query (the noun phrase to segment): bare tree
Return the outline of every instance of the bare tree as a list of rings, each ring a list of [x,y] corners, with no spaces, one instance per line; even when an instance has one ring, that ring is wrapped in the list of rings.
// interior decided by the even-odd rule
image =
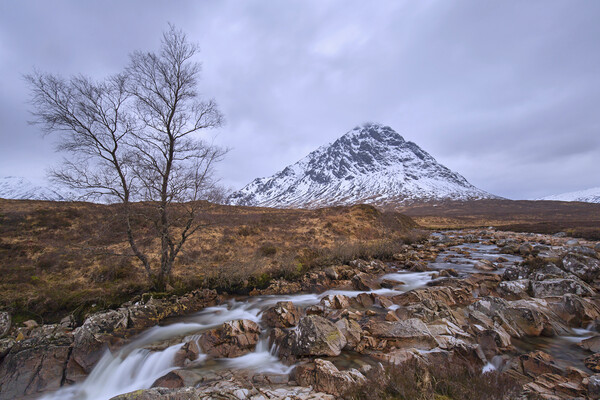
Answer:
[[[148,277],[156,289],[163,290],[171,276],[175,260],[189,237],[202,227],[198,220],[199,201],[214,193],[216,189],[213,173],[214,164],[223,158],[224,150],[198,139],[198,132],[222,125],[222,116],[213,100],[203,101],[197,91],[200,65],[192,59],[198,52],[197,46],[189,42],[184,33],[172,26],[164,33],[160,53],[136,52],[131,55],[129,64],[123,73],[98,82],[83,76],[78,76],[67,79],[37,71],[25,77],[31,88],[34,122],[40,124],[46,133],[60,133],[59,150],[68,153],[60,169],[51,171],[52,178],[89,198],[122,203],[127,237],[133,255],[138,258]],[[139,247],[133,221],[135,216],[132,202],[142,201],[152,210],[142,214],[151,221],[160,242],[158,257]]]

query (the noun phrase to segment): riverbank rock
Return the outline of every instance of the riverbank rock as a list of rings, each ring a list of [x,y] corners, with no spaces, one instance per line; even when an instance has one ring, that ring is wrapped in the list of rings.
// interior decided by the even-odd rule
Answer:
[[[238,357],[253,351],[257,344],[261,330],[259,326],[255,322],[248,320],[233,320],[225,323],[219,327],[205,332],[200,338],[198,342],[200,347],[205,354],[217,358],[229,358]]]
[[[388,345],[393,345],[400,348],[413,348],[427,350],[437,347],[438,344],[425,324],[419,319],[411,318],[406,320],[393,322],[383,321],[371,321],[366,326],[366,330],[374,337],[380,339],[386,339]]]
[[[300,313],[293,303],[288,301],[289,302],[278,302],[275,306],[268,309],[263,313],[262,320],[267,326],[274,328],[289,328],[297,325],[300,319]]]
[[[294,355],[299,356],[336,356],[340,354],[347,342],[346,338],[337,326],[330,321],[322,317],[315,315],[309,315],[301,319],[296,332],[294,332],[295,336],[295,342],[292,350]]]
[[[0,367],[0,400],[20,398],[26,395],[31,395],[41,392],[58,389],[62,384],[64,370],[73,345],[73,336],[69,333],[59,329],[53,331],[49,328],[45,328],[44,333],[20,341],[14,344],[2,360]]]
[[[336,396],[341,396],[354,385],[366,382],[365,376],[356,369],[352,369],[348,371],[339,371],[332,362],[320,359],[315,359],[313,363],[303,364],[296,367],[293,376],[297,383],[303,386],[313,386],[315,390],[327,393]]]
[[[588,283],[593,281],[600,273],[600,260],[585,255],[574,253],[568,253],[562,260],[562,265],[564,270],[578,277]]]
[[[569,293],[584,297],[593,296],[595,295],[595,291],[588,285],[581,281],[573,279],[548,279],[541,281],[531,281],[531,288],[533,297],[541,298],[550,297],[559,297],[565,294]]]

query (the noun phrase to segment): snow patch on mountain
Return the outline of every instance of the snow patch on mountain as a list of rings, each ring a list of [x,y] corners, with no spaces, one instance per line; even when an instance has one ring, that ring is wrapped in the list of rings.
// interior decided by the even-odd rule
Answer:
[[[540,200],[561,201],[588,202],[591,203],[600,203],[600,187],[596,187],[589,189],[553,195],[541,198]]]
[[[22,177],[12,176],[0,177],[0,198],[6,199],[33,200],[67,201],[68,200],[67,196],[57,191],[47,187],[33,184],[32,182]]]
[[[430,155],[413,142],[407,141],[390,127],[371,123],[356,127],[332,143],[319,148],[301,160],[270,177],[257,179],[229,197],[230,204],[275,207],[291,207],[306,208],[363,203],[380,205],[406,203],[420,201],[485,199],[498,197],[473,186],[462,176],[440,164]]]

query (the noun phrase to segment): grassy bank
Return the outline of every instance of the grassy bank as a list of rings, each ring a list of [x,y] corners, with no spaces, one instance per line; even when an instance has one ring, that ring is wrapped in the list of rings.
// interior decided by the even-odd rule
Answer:
[[[419,235],[412,219],[396,212],[381,212],[370,206],[337,207],[314,210],[287,210],[224,206],[205,203],[200,218],[206,226],[187,245],[176,262],[174,280],[170,289],[171,293],[181,293],[198,288],[206,287],[243,294],[256,287],[266,287],[272,279],[282,277],[293,279],[314,268],[334,264],[340,264],[356,258],[390,258],[402,243],[418,240]],[[53,322],[70,313],[80,317],[93,310],[116,306],[148,290],[146,280],[136,259],[131,257],[121,221],[121,212],[118,205],[7,200],[0,200],[0,309],[8,309],[17,320],[34,319],[40,322]],[[136,223],[141,245],[148,252],[159,247],[150,227],[141,216]],[[139,204],[139,215],[143,216],[145,205]]]

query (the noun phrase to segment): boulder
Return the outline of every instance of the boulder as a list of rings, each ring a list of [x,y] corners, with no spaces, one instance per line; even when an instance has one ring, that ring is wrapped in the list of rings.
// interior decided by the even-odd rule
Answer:
[[[364,273],[360,272],[351,279],[354,289],[364,291],[369,291],[374,290],[382,288],[379,283],[376,279],[371,276]]]
[[[533,296],[538,298],[553,297],[559,297],[569,293],[585,297],[595,295],[595,291],[588,285],[581,281],[573,279],[548,279],[541,281],[531,281],[531,288]]]
[[[297,330],[290,333],[295,336],[292,339],[292,353],[297,356],[338,356],[347,343],[347,340],[345,336],[337,326],[325,318],[315,315],[309,315],[301,319],[298,325]]]
[[[157,379],[152,385],[153,389],[155,387],[168,388],[170,389],[181,388],[185,386],[184,380],[177,372],[179,371],[172,371],[167,374]]]
[[[534,378],[539,375],[547,373],[561,374],[563,371],[555,362],[553,358],[548,354],[542,351],[535,351],[530,353],[521,355],[518,359],[522,369],[523,374]]]
[[[294,376],[295,380],[302,386],[312,386],[315,390],[327,393],[336,396],[341,396],[354,385],[367,382],[365,376],[355,369],[344,371],[339,371],[332,362],[320,359],[315,359],[314,363],[301,365],[297,367]]]
[[[563,321],[570,326],[577,327],[585,326],[594,321],[600,318],[600,309],[592,299],[582,298],[574,294],[566,294],[557,302],[548,303],[551,309]]]
[[[398,347],[422,349],[428,350],[437,346],[438,344],[423,321],[416,318],[409,319],[395,322],[383,321],[370,321],[366,326],[366,330],[374,337],[380,339],[386,339],[388,344],[392,344]]]
[[[519,279],[517,280],[509,281],[505,281],[501,282],[498,286],[498,291],[500,295],[504,298],[508,300],[516,300],[525,298],[529,297],[528,292],[530,285],[530,279]]]
[[[258,342],[261,331],[259,325],[252,321],[248,320],[235,320],[227,322],[216,328],[203,333],[198,342],[201,349],[207,355],[217,358],[234,358],[248,353],[254,350]]]
[[[300,313],[293,303],[288,301],[289,302],[278,302],[275,306],[268,309],[263,313],[262,320],[268,327],[287,328],[297,325],[300,318]]]
[[[600,260],[587,256],[579,254],[569,253],[562,260],[562,265],[564,270],[575,275],[587,283],[592,282],[600,273]]]
[[[4,338],[9,332],[11,327],[11,317],[9,313],[7,312],[0,311],[0,339]]]

